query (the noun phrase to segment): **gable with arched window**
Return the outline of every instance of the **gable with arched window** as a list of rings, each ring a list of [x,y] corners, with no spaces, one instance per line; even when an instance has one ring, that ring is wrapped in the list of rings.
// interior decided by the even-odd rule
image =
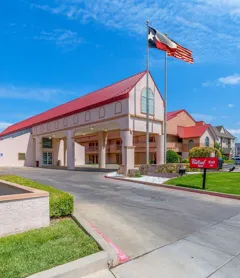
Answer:
[[[205,138],[205,147],[209,147],[210,145],[210,140],[208,136]]]
[[[147,88],[144,88],[142,92],[141,101],[141,111],[142,113],[146,113],[147,111]],[[151,89],[148,89],[148,93],[149,107],[148,105],[149,109],[149,114],[154,115],[154,95]]]

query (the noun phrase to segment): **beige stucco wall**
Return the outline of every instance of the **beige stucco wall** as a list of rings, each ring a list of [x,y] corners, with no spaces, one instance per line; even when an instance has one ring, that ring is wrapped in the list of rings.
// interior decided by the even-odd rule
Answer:
[[[173,135],[177,135],[177,127],[180,126],[188,127],[189,126],[195,126],[195,121],[184,111],[183,111],[175,117],[168,121],[167,124],[167,133]]]
[[[49,224],[49,197],[40,197],[38,198],[34,198],[21,200],[5,201],[0,201],[0,237],[5,235],[23,232],[31,229],[35,229],[48,226]]]
[[[13,138],[9,138],[2,140],[0,140],[0,155],[0,166],[11,166],[11,167],[15,166],[19,167],[24,166],[34,166],[35,162],[35,142],[31,134],[29,133]],[[18,153],[25,153],[26,155],[26,160],[18,160]]]
[[[205,141],[206,137],[209,137],[209,141],[210,145],[208,146],[213,147],[214,147],[214,139],[212,135],[209,131],[210,130],[206,130],[204,134],[200,137],[200,146],[205,146]]]

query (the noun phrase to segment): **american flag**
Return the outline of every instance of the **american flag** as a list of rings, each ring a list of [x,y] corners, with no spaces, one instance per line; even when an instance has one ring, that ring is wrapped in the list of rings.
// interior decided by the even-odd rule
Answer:
[[[180,59],[186,62],[188,62],[192,64],[194,63],[193,57],[192,55],[192,51],[180,45],[175,42],[177,45],[177,49],[173,51],[167,51],[167,55],[170,56],[174,57],[178,59]],[[172,41],[174,42],[173,39]]]

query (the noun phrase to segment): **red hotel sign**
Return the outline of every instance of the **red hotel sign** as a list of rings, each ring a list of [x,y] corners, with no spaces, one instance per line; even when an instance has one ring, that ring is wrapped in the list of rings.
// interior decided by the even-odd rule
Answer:
[[[210,169],[218,169],[218,158],[214,158],[216,157],[212,158],[191,158],[190,161],[190,167],[193,168]]]

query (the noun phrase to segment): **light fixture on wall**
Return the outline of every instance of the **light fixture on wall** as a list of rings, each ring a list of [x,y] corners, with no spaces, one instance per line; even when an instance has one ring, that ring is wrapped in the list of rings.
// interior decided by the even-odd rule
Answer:
[[[109,129],[104,129],[105,132],[109,131],[107,130]]]
[[[93,125],[91,128],[90,126],[90,130],[94,130],[94,129]]]

